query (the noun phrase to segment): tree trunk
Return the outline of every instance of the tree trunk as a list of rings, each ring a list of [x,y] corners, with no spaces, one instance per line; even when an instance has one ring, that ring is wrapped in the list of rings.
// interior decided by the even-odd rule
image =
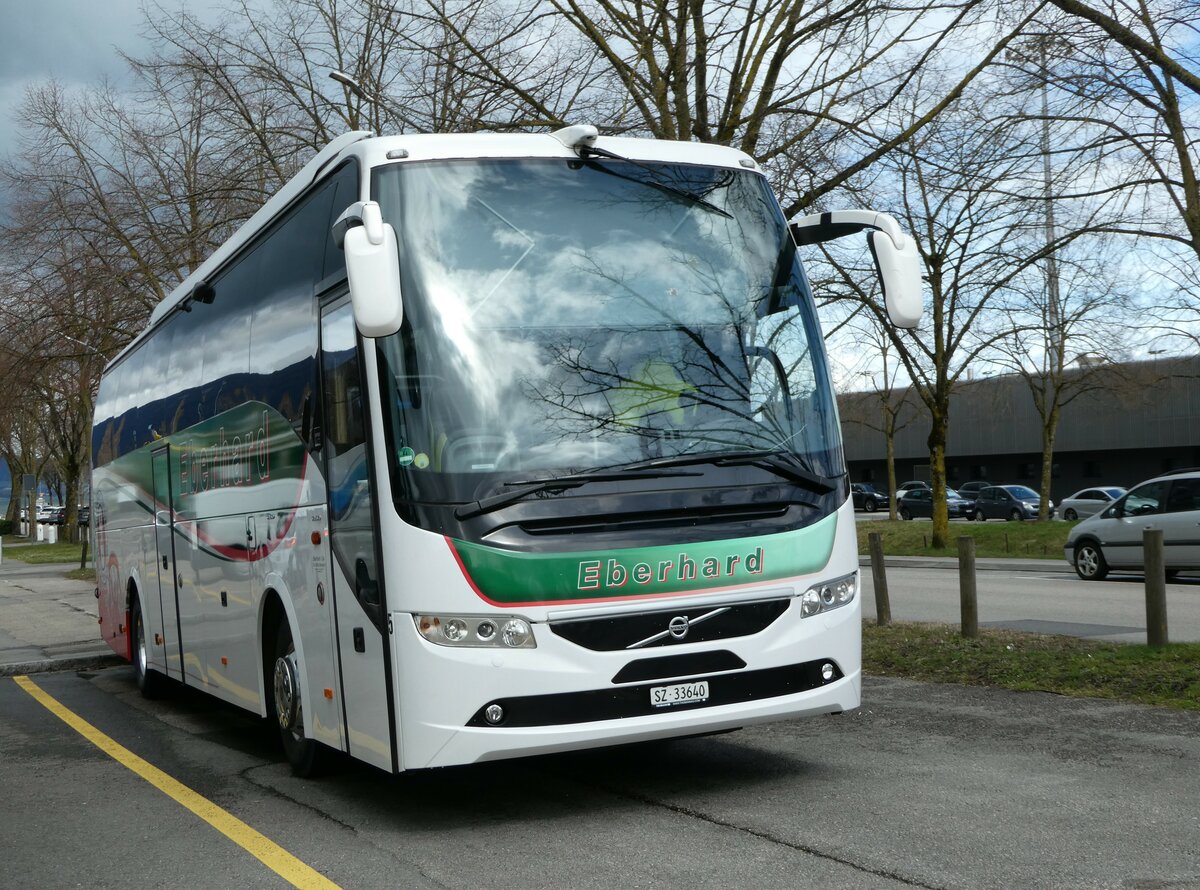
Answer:
[[[1049,519],[1049,505],[1051,498],[1050,491],[1052,480],[1053,457],[1057,426],[1059,419],[1060,409],[1057,403],[1057,393],[1056,400],[1043,423],[1042,436],[1042,461],[1040,487],[1039,519],[1044,521]]]
[[[889,494],[889,520],[897,520],[897,501],[896,494],[897,482],[895,460],[894,428],[889,427],[885,436],[886,448],[887,489]]]
[[[936,549],[945,549],[949,543],[949,534],[945,470],[945,443],[947,432],[947,419],[945,413],[935,412],[933,415],[931,429],[928,440],[930,463],[930,483],[932,490],[932,547]]]

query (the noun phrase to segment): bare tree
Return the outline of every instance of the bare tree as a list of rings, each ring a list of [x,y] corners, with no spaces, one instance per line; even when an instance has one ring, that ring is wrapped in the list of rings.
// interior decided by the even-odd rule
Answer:
[[[1041,424],[1040,519],[1048,518],[1055,441],[1062,410],[1079,397],[1101,388],[1111,388],[1119,379],[1122,365],[1138,335],[1131,323],[1135,301],[1121,279],[1120,253],[1110,239],[1082,239],[1054,255],[1056,279],[1043,275],[1026,276],[1023,287],[1014,287],[1014,298],[1007,308],[1010,334],[997,342],[993,362],[1002,369],[1022,376],[1028,388]]]
[[[945,456],[951,394],[970,369],[985,359],[998,341],[1014,334],[1005,310],[1038,261],[1080,235],[1078,230],[1060,235],[1048,246],[1040,236],[1039,190],[1027,191],[1040,166],[1037,135],[1018,116],[1022,98],[1006,96],[1001,84],[989,82],[964,98],[898,152],[888,156],[879,164],[888,174],[879,178],[879,206],[893,206],[905,229],[913,235],[927,275],[928,313],[918,330],[904,331],[890,327],[881,299],[858,284],[865,276],[842,260],[835,267],[842,272],[846,311],[866,310],[887,333],[894,351],[931,419],[928,440],[933,498],[933,545],[940,548],[948,544]]]
[[[849,393],[839,400],[839,411],[843,425],[852,424],[881,434],[885,444],[886,489],[889,493],[889,518],[895,521],[897,514],[896,490],[898,483],[895,464],[895,435],[917,419],[914,392],[903,373],[903,365],[892,357],[893,348],[886,329],[880,326],[874,316],[865,313],[855,317],[852,336],[857,343],[869,346],[866,366],[855,371],[852,376],[871,382],[868,390]],[[869,280],[869,271],[860,269],[856,274],[866,276],[857,281]]]
[[[1079,0],[1049,0],[1052,4],[1064,13],[1088,23],[1105,35],[1107,39],[1147,65],[1159,69],[1165,77],[1176,80],[1193,93],[1200,95],[1200,76],[1197,72],[1197,58],[1194,48],[1200,33],[1200,6],[1193,0],[1182,0],[1162,5],[1140,0],[1133,2],[1120,2],[1113,0],[1086,3]],[[1167,33],[1175,35],[1174,46],[1162,38]]]
[[[737,146],[770,167],[785,195],[788,215],[802,211],[850,182],[888,152],[905,143],[956,100],[970,82],[998,56],[1029,19],[1004,29],[987,17],[995,8],[976,0],[947,0],[917,9],[885,0],[788,1],[769,5],[752,0],[658,0],[649,4],[627,0],[543,0],[515,18],[504,35],[479,41],[463,31],[456,35],[475,69],[461,67],[463,76],[476,76],[526,105],[528,122],[557,127],[567,121],[566,112],[591,113],[593,121],[614,132],[632,132],[667,139],[694,139]],[[498,45],[513,46],[519,54],[565,23],[596,62],[579,69],[576,89],[566,88],[559,78],[546,83],[542,70],[502,70],[491,61]],[[919,71],[946,55],[960,62],[965,55],[974,57],[952,73],[945,68],[941,94],[923,91],[924,103],[903,105],[911,114],[886,129],[877,120],[912,88]],[[426,0],[427,18],[453,30],[454,23],[438,0]],[[573,97],[571,108],[562,104],[563,94]],[[904,65],[888,64],[904,56]]]
[[[1113,215],[1105,227],[1110,232],[1158,243],[1170,251],[1186,251],[1192,264],[1200,258],[1200,173],[1197,169],[1197,153],[1200,148],[1200,94],[1192,91],[1200,61],[1184,52],[1196,39],[1200,8],[1194,0],[1138,0],[1132,3],[1106,2],[1087,7],[1075,0],[1062,0],[1054,5],[1092,9],[1138,40],[1118,40],[1105,25],[1090,18],[1046,17],[1035,25],[1037,51],[1008,57],[1031,80],[1050,84],[1056,100],[1042,113],[1058,124],[1062,140],[1055,146],[1054,155],[1069,155],[1078,175],[1073,188],[1064,190],[1058,197],[1089,200],[1107,196]]]

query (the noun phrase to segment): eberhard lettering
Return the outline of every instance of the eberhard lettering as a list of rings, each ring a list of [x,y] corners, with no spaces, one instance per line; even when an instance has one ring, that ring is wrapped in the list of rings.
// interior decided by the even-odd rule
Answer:
[[[264,410],[258,425],[230,438],[223,425],[212,439],[202,438],[199,445],[194,439],[181,442],[178,452],[179,480],[179,495],[184,496],[201,492],[270,480],[270,461],[268,412]]]
[[[743,556],[734,554],[721,557],[693,558],[685,552],[672,559],[661,560],[654,564],[647,562],[638,562],[628,565],[615,558],[579,561],[578,590],[619,589],[630,585],[643,586],[655,583],[664,584],[671,582],[713,581],[738,577],[758,575],[763,572],[764,558],[762,546]]]

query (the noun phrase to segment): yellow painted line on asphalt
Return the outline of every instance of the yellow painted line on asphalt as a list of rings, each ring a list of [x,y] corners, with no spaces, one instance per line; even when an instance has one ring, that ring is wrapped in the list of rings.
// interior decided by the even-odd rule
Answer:
[[[124,747],[69,710],[25,676],[16,676],[14,681],[43,706],[98,748],[216,829],[248,852],[295,887],[339,889],[337,885],[256,830]]]

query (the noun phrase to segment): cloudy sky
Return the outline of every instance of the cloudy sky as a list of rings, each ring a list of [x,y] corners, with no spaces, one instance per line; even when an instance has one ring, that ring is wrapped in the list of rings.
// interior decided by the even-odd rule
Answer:
[[[54,78],[69,87],[85,86],[106,77],[121,85],[128,78],[117,48],[136,54],[145,50],[147,45],[142,35],[142,0],[0,0],[0,153],[9,154],[16,146],[16,126],[13,116],[29,83]],[[162,7],[173,9],[182,5],[202,15],[211,14],[217,0],[164,0]]]

